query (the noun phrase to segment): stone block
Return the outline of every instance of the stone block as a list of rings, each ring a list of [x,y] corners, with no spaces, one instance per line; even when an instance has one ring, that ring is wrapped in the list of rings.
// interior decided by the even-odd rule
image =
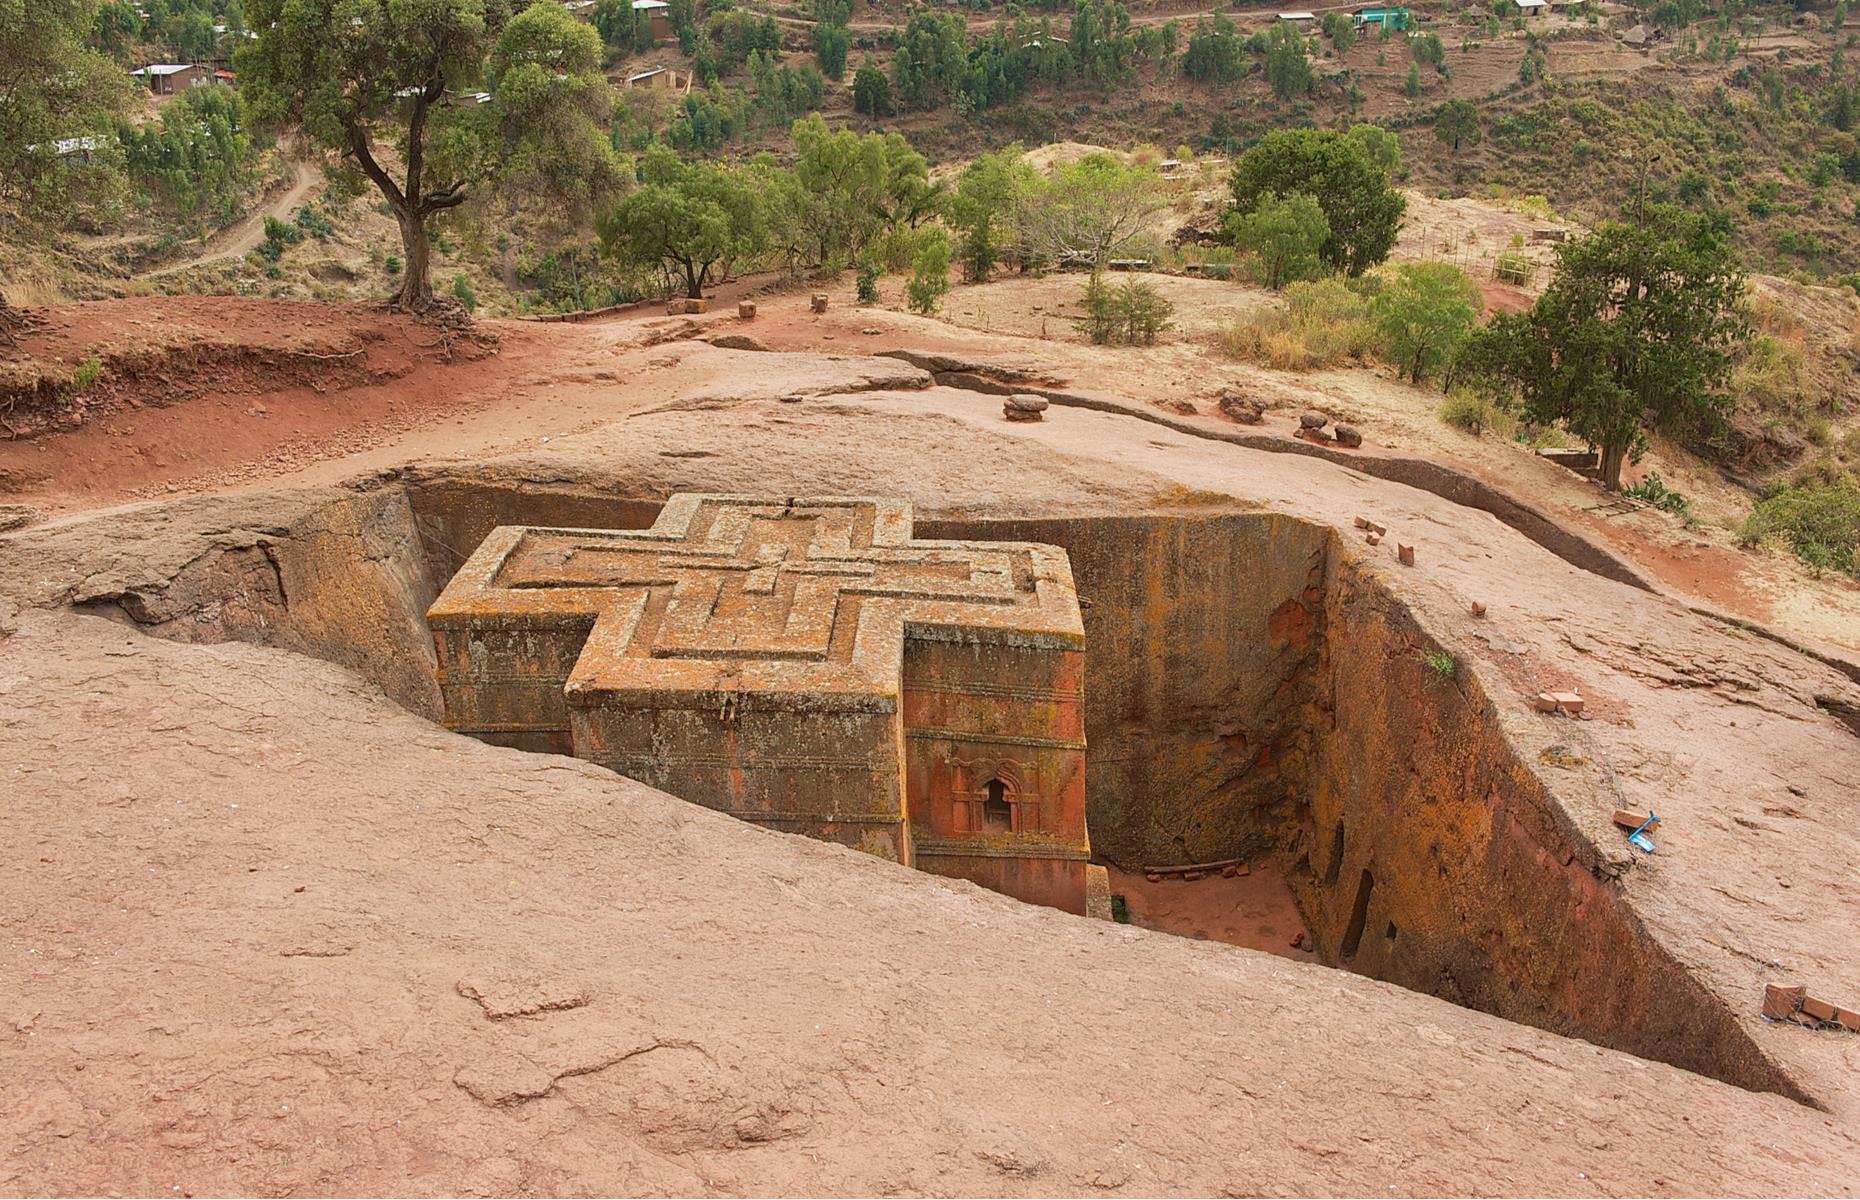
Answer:
[[[1480,601],[1472,601],[1470,607],[1471,615],[1476,618],[1483,618],[1487,613],[1487,607],[1485,603]]]
[[[1661,824],[1658,819],[1650,819],[1650,813],[1619,809],[1614,811],[1612,819],[1617,826],[1630,831],[1640,830],[1644,827],[1644,831],[1650,833],[1657,830]]]
[[[1334,436],[1338,445],[1348,448],[1357,448],[1361,446],[1363,439],[1361,433],[1352,426],[1344,424],[1336,424],[1334,428]]]
[[[1806,993],[1805,987],[1797,985],[1767,984],[1761,1010],[1762,1015],[1773,1020],[1791,1020],[1802,1009]]]
[[[1398,560],[1402,565],[1411,567],[1415,565],[1415,549],[1411,544],[1398,544],[1397,549]]]
[[[1328,422],[1328,418],[1322,414],[1313,412],[1302,413],[1299,419],[1301,429],[1308,430],[1321,430]]]
[[[814,293],[811,298],[811,312],[818,314],[824,313],[828,310],[829,296],[824,293]]]
[[[755,319],[757,312],[757,304],[752,301],[740,301],[738,305],[738,315],[740,319],[747,320]]]

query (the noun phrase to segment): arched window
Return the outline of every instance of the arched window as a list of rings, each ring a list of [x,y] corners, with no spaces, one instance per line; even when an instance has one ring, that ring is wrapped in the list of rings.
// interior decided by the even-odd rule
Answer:
[[[989,780],[985,790],[985,799],[983,803],[983,829],[988,832],[1011,832],[1013,827],[1012,807],[1007,798],[1007,786],[1000,778]]]

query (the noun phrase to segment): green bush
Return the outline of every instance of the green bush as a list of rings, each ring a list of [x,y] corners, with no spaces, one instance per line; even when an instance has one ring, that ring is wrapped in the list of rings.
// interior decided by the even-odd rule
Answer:
[[[327,240],[335,236],[336,230],[326,217],[316,208],[307,206],[298,210],[294,217],[294,223],[303,234],[322,240]]]
[[[1689,504],[1684,495],[1667,487],[1657,471],[1649,471],[1646,477],[1639,482],[1623,489],[1624,496],[1643,500],[1662,510],[1683,516],[1688,512]]]
[[[864,257],[858,264],[856,276],[856,301],[861,304],[877,304],[880,298],[878,283],[880,276],[880,268],[878,263],[870,257]]]
[[[468,277],[461,273],[455,276],[450,287],[451,294],[458,299],[468,312],[475,312],[478,302]]]
[[[1447,424],[1477,436],[1492,424],[1493,413],[1491,405],[1485,400],[1470,392],[1458,391],[1447,396],[1439,410],[1439,417]]]
[[[1745,544],[1757,544],[1776,536],[1786,541],[1801,560],[1817,571],[1830,570],[1860,578],[1860,482],[1850,475],[1842,475],[1831,481],[1804,486],[1786,487],[1758,504],[1740,534]]]
[[[1171,327],[1173,304],[1147,283],[1131,279],[1115,289],[1099,274],[1094,274],[1088,279],[1081,301],[1083,315],[1074,325],[1095,344],[1106,345],[1124,344],[1137,345],[1153,344],[1158,333]]]
[[[907,303],[912,310],[925,315],[933,314],[939,306],[942,298],[949,290],[949,271],[951,248],[947,235],[937,228],[934,236],[926,237],[912,264],[912,274],[906,285]]]
[[[265,241],[284,245],[295,245],[303,239],[303,233],[300,229],[268,214],[264,219]]]
[[[392,255],[388,255],[385,261],[384,266],[387,273],[391,275],[398,275],[402,269],[402,261],[398,256]]]

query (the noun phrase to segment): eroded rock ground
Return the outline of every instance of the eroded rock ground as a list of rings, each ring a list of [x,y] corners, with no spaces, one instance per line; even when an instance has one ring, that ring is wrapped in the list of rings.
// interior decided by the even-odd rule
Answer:
[[[1860,686],[1841,652],[1702,614],[1645,568],[1472,475],[1374,447],[1316,457],[1276,434],[1140,404],[1142,372],[1022,340],[872,314],[811,329],[812,349],[721,349],[698,339],[748,331],[772,346],[802,336],[801,300],[766,303],[763,325],[637,317],[578,328],[508,327],[501,353],[473,361],[408,358],[386,377],[195,399],[196,439],[178,438],[187,406],[98,416],[40,450],[8,450],[15,480],[40,456],[39,516],[0,537],[0,956],[0,1191],[40,1193],[1163,1193],[1852,1194],[1860,1177],[1860,1037],[1765,1024],[1756,1013],[1764,983],[1788,979],[1850,1006],[1860,998]],[[921,529],[1038,528],[1071,541],[1103,702],[1087,733],[1143,769],[1094,779],[1094,843],[1127,859],[1238,840],[1282,865],[1328,966],[1064,915],[712,814],[578,761],[493,749],[436,727],[422,611],[446,573],[497,520],[640,521],[678,490],[897,495],[916,503]],[[217,454],[203,404],[258,421],[341,421],[341,401],[383,419],[338,444],[260,438]],[[58,492],[55,468],[157,428],[192,455]],[[1609,814],[1653,807],[1665,821],[1653,858],[1628,850]],[[993,385],[1058,394],[1041,423],[1007,423]],[[1581,690],[1593,720],[1539,715],[1529,699],[1544,688]],[[1370,547],[1355,516],[1392,531]]]

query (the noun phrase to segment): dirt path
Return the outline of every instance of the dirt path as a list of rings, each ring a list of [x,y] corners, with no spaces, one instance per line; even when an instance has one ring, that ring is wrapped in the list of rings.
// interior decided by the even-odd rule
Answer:
[[[221,260],[240,257],[254,249],[264,240],[264,224],[267,217],[287,219],[321,179],[321,170],[308,160],[287,160],[292,172],[291,184],[274,201],[256,210],[211,238],[201,252],[181,261],[140,273],[137,278],[156,278]]]

